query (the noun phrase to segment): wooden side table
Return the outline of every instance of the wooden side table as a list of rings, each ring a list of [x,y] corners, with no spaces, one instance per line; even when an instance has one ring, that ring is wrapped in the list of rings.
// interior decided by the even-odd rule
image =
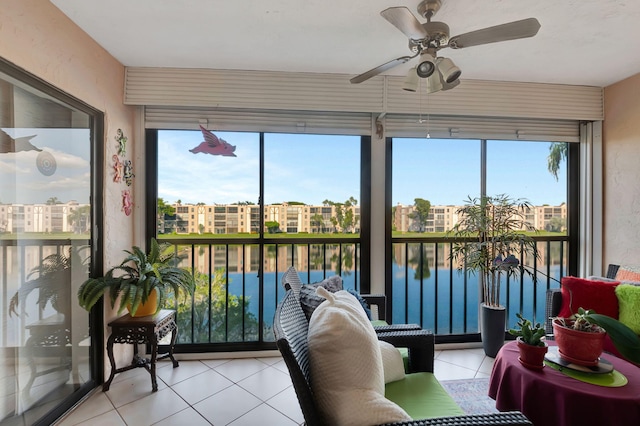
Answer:
[[[111,327],[112,332],[107,342],[107,350],[111,368],[110,378],[103,384],[103,392],[108,391],[115,374],[139,367],[145,368],[151,374],[152,388],[153,393],[157,391],[156,366],[156,361],[168,357],[172,360],[174,369],[180,365],[173,356],[173,352],[177,334],[176,314],[175,310],[160,310],[157,314],[141,317],[132,317],[129,313],[107,324]],[[113,343],[134,344],[134,355],[131,365],[116,369],[113,351]],[[158,342],[165,336],[171,332],[171,341],[168,353],[157,356]],[[151,359],[138,356],[138,344],[147,344],[151,345]]]

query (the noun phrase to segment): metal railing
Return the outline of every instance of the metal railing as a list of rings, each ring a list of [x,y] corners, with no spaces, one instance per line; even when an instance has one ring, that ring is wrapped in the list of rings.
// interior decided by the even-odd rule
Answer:
[[[358,238],[307,238],[256,239],[168,239],[184,257],[182,266],[191,268],[196,275],[198,286],[192,299],[171,302],[178,311],[179,330],[178,350],[191,352],[218,350],[236,350],[272,347],[272,320],[277,304],[285,293],[279,281],[290,265],[296,267],[303,282],[316,282],[334,274],[342,276],[345,288],[360,290],[361,267],[360,250]],[[478,278],[469,271],[460,271],[448,260],[452,240],[440,237],[394,238],[392,242],[392,280],[387,299],[394,323],[417,323],[441,336],[463,336],[478,334]],[[515,312],[521,312],[540,321],[543,317],[546,289],[557,287],[567,268],[567,236],[536,237],[539,255],[538,259],[523,259],[522,263],[531,273],[533,278],[525,277],[504,281],[502,302],[507,308],[508,325],[516,321]]]
[[[181,265],[193,271],[198,286],[193,297],[170,300],[170,306],[178,310],[178,350],[185,352],[255,349],[273,347],[272,320],[276,306],[285,293],[280,282],[283,273],[292,265],[298,270],[303,282],[317,282],[331,275],[341,275],[344,287],[361,291],[361,270],[370,266],[361,264],[359,238],[298,238],[195,239],[191,238],[167,239],[183,257]],[[440,336],[466,336],[478,333],[478,277],[468,271],[460,271],[449,260],[452,241],[444,237],[392,238],[392,278],[387,296],[392,323],[417,323]],[[508,324],[514,324],[517,311],[540,322],[544,319],[545,292],[549,288],[558,288],[560,279],[568,269],[568,238],[564,236],[536,237],[539,259],[525,259],[522,263],[533,275],[533,279],[526,276],[504,281],[501,302],[507,309]],[[32,267],[49,254],[68,250],[70,240],[22,240],[18,242],[0,240],[1,315],[7,320],[9,301]],[[13,339],[5,334],[0,338],[5,346]],[[31,260],[17,262],[17,258]]]
[[[478,309],[481,296],[480,278],[474,271],[466,270],[464,265],[457,265],[449,260],[453,243],[451,239],[440,237],[394,238],[392,242],[392,278],[390,294],[393,323],[417,323],[439,335],[467,335],[479,333],[478,324]],[[538,257],[520,258],[521,266],[527,271],[510,280],[502,276],[500,304],[505,306],[507,311],[507,328],[517,323],[516,313],[520,312],[536,321],[544,322],[546,291],[550,288],[557,288],[561,278],[568,269],[568,236],[535,236]]]

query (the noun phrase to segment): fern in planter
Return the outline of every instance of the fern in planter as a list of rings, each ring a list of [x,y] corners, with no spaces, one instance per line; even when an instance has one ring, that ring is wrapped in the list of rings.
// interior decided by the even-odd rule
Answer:
[[[146,302],[152,292],[157,289],[158,297],[158,306],[156,313],[164,304],[170,290],[177,298],[181,291],[189,295],[193,294],[195,285],[192,274],[187,270],[176,266],[179,259],[169,242],[160,244],[152,237],[149,254],[134,245],[131,251],[125,250],[128,255],[119,265],[110,269],[101,277],[88,279],[80,287],[78,293],[79,305],[89,311],[107,291],[111,301],[111,308],[115,307],[116,300],[119,300],[118,314],[130,305],[130,314],[134,315],[141,304]]]

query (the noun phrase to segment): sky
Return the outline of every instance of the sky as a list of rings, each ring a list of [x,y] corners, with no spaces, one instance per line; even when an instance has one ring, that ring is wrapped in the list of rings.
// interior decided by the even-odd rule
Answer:
[[[204,140],[201,131],[159,131],[159,196],[167,202],[226,204],[242,201],[259,202],[259,134],[247,132],[213,132],[219,137],[236,146],[236,158],[189,152]],[[266,133],[265,138],[265,200],[266,204],[296,201],[320,206],[324,200],[343,202],[352,197],[360,202],[360,137]],[[48,177],[37,168],[39,151],[0,153],[0,203],[43,203],[52,196],[63,202],[74,200],[81,203],[89,203],[90,148],[89,129],[22,129],[2,128],[12,137],[36,135],[30,142],[55,158],[55,171]],[[467,197],[479,195],[480,145],[478,140],[395,138],[393,145],[393,169],[392,204],[412,205],[415,198],[426,198],[434,205],[461,205]],[[489,141],[487,194],[492,195],[505,193],[515,198],[526,198],[534,205],[558,205],[566,200],[566,164],[562,162],[559,182],[547,171],[548,142],[531,142]]]
[[[236,146],[236,158],[189,152],[204,140],[200,131],[159,131],[158,143],[159,178],[159,196],[171,204],[179,200],[183,203],[228,204],[244,200],[258,204],[259,186],[259,135],[255,133],[213,131],[215,135]],[[295,134],[278,134],[266,133],[265,138],[265,204],[297,201],[312,205],[321,205],[324,200],[343,202],[352,196],[359,201],[360,137]],[[476,140],[394,138],[392,204],[412,205],[415,198],[428,199],[434,205],[461,205],[470,196],[478,196],[480,189],[480,142]],[[489,141],[487,191],[490,196],[505,193],[515,198],[525,198],[535,205],[558,205],[566,200],[565,163],[561,165],[559,182],[547,170],[548,142],[531,142]]]
[[[36,135],[28,142],[42,151],[31,150],[27,151],[0,153],[0,202],[6,204],[33,204],[44,203],[53,196],[63,203],[74,200],[81,204],[88,204],[90,195],[90,151],[91,145],[89,129],[3,128],[0,130],[14,138]]]

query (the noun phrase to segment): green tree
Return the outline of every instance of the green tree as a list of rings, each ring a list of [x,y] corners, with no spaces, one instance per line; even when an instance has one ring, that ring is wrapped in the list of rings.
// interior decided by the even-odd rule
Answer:
[[[159,217],[163,217],[166,215],[170,216],[174,216],[175,214],[175,208],[171,205],[166,203],[163,198],[159,197],[157,201],[157,213]]]
[[[548,170],[555,178],[557,182],[558,178],[558,173],[560,166],[561,162],[567,158],[568,147],[568,143],[562,142],[554,142],[549,145],[548,166]]]
[[[197,272],[195,276],[196,288],[193,298],[168,301],[165,307],[177,309],[178,337],[178,343],[234,342],[258,340],[258,321],[254,314],[249,312],[250,298],[227,293],[227,287],[224,268],[215,269],[210,281],[207,274]],[[193,325],[193,342],[191,338],[191,331]],[[192,320],[192,305],[193,307],[193,323]]]
[[[545,226],[545,230],[551,232],[562,232],[562,231],[565,226],[565,220],[560,217],[555,216],[550,219]]]
[[[47,205],[50,205],[61,204],[61,201],[56,197],[50,197],[46,202]]]
[[[352,228],[356,226],[359,220],[359,217],[355,215],[353,207],[357,206],[357,200],[352,196],[343,203],[338,203],[328,200],[323,201],[323,205],[330,205],[334,207],[337,216],[332,217],[331,221],[334,227],[335,232],[339,230],[343,233],[352,232]]]
[[[315,214],[310,217],[310,223],[312,227],[315,227],[317,233],[320,233],[324,224],[324,219],[322,215],[318,213]]]
[[[418,227],[418,232],[425,232],[429,214],[430,213],[431,205],[430,201],[420,198],[414,198],[414,211],[407,216],[414,221]]]
[[[73,210],[67,217],[69,222],[73,227],[73,232],[78,234],[83,232],[88,231],[90,222],[89,218],[90,216],[90,206],[82,206]]]
[[[157,200],[157,212],[158,228],[158,232],[161,233],[171,232],[173,230],[167,228],[165,225],[165,221],[167,217],[172,217],[176,215],[175,208],[171,205],[166,203],[163,198],[159,197]]]
[[[280,227],[278,226],[280,226],[279,222],[275,221],[268,221],[264,223],[267,228],[268,233],[272,234],[273,233],[277,233],[281,232]]]

